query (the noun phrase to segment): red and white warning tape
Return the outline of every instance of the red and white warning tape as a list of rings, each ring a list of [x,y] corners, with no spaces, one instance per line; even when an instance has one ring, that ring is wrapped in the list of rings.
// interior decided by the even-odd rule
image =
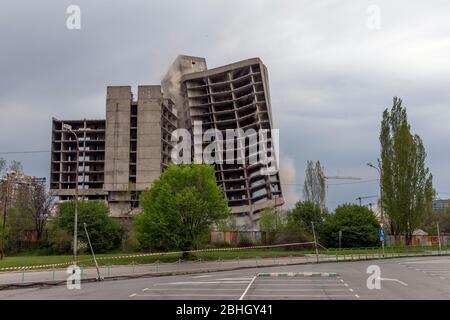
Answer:
[[[303,245],[314,244],[314,242],[305,242],[301,243],[295,243],[272,245],[248,246],[244,247],[221,248],[205,249],[192,250],[184,251],[162,252],[149,253],[137,254],[126,255],[110,256],[97,257],[97,260],[122,259],[137,258],[141,257],[156,256],[161,256],[188,253],[214,252],[229,251],[243,250],[252,249],[260,249],[282,247],[289,247]],[[23,270],[34,269],[49,268],[67,266],[73,263],[71,261],[69,262],[29,266],[25,266],[9,267],[0,268],[0,271],[6,271]]]

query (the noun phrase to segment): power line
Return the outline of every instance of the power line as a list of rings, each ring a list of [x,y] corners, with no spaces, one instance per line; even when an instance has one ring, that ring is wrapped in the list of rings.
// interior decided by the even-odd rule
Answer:
[[[328,186],[346,185],[351,184],[355,184],[366,183],[378,181],[378,179],[370,179],[366,180],[358,181],[353,182],[341,183],[328,184]],[[281,183],[281,185],[287,185],[298,186],[302,186],[305,184],[301,183],[287,183],[285,184]]]

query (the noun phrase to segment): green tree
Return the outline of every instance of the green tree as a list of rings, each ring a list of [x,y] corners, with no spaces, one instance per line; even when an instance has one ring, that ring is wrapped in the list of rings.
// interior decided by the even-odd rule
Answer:
[[[339,231],[342,231],[342,241],[341,243],[343,247],[365,247],[374,246],[379,244],[378,234],[379,230],[379,225],[376,217],[372,211],[366,207],[353,204],[345,204],[338,207],[333,214],[331,214],[324,225],[321,229],[321,239],[325,246],[330,247],[339,247]]]
[[[390,230],[394,235],[405,234],[407,245],[411,244],[413,231],[421,224],[428,213],[431,209],[434,192],[432,184],[432,176],[425,164],[426,153],[422,140],[417,134],[413,136],[407,117],[406,108],[402,108],[402,100],[394,96],[392,110],[386,109],[383,114],[380,137],[381,151],[380,167],[381,171],[381,183],[383,191],[383,209],[390,222]]]
[[[323,213],[320,208],[316,203],[309,201],[300,201],[296,203],[295,208],[290,211],[288,217],[290,224],[301,224],[308,232],[312,234],[312,222],[314,222],[315,228],[317,230],[319,230],[325,221],[326,213]]]
[[[213,167],[205,164],[194,164],[190,165],[170,165],[158,179],[154,181],[150,189],[141,194],[141,204],[144,211],[135,218],[135,228],[137,237],[143,247],[160,250],[175,249],[188,250],[207,236],[212,225],[220,220],[228,218],[230,212],[224,192],[217,184]]]
[[[78,235],[79,239],[87,244],[87,239],[83,224],[86,223],[92,245],[95,252],[103,252],[118,248],[121,243],[122,230],[121,226],[117,221],[110,217],[108,208],[103,201],[79,201],[78,206]],[[69,234],[73,234],[75,205],[74,201],[68,201],[61,204],[58,218],[55,225]]]
[[[271,244],[274,243],[277,235],[277,233],[285,231],[285,221],[280,216],[275,209],[269,208],[265,208],[261,214],[260,223],[260,230],[264,233],[264,237],[265,243]]]
[[[420,227],[422,229],[431,235],[437,234],[437,223],[439,223],[439,228],[441,233],[450,233],[450,207],[445,210],[432,210],[427,216],[425,220]]]

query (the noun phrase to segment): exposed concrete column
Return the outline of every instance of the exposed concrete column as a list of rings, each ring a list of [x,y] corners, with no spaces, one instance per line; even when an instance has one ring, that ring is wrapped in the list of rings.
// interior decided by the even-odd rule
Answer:
[[[105,178],[104,189],[107,191],[128,191],[129,179],[129,165],[130,135],[130,117],[132,97],[131,86],[111,86],[107,88],[106,115],[105,146]]]
[[[146,190],[154,180],[158,178],[161,172],[162,154],[162,125],[162,98],[161,86],[156,85],[150,86],[138,86],[138,109],[137,132],[137,155],[136,190],[141,191]]]

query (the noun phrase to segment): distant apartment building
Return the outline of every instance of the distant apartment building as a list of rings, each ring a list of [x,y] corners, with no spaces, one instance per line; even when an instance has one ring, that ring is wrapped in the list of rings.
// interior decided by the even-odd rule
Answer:
[[[446,210],[449,208],[450,204],[450,199],[438,199],[433,201],[432,206],[433,210]]]
[[[201,122],[202,130],[214,129],[225,134],[226,130],[268,130],[267,147],[273,156],[275,142],[270,134],[273,125],[267,69],[259,58],[245,60],[213,69],[208,69],[205,58],[180,55],[174,62],[159,86],[138,86],[137,100],[133,98],[130,86],[107,87],[106,120],[52,120],[52,148],[50,184],[52,193],[62,200],[73,199],[77,187],[80,197],[87,199],[102,199],[107,201],[113,216],[122,217],[132,216],[139,208],[139,196],[161,173],[171,160],[171,152],[175,142],[171,142],[172,133],[177,128],[186,129],[194,134],[194,125]],[[225,192],[237,226],[252,230],[258,230],[260,214],[265,208],[281,207],[284,203],[279,173],[262,174],[264,164],[249,161],[257,156],[247,144],[241,154],[242,163],[215,163],[217,181]],[[75,182],[76,164],[76,141],[73,135],[63,129],[63,123],[70,124],[77,134],[80,146],[79,165],[79,179]],[[208,142],[201,142],[199,146],[192,141],[193,158]]]
[[[52,194],[64,201],[74,197],[76,187],[80,197],[86,199],[101,199],[107,201],[113,217],[130,217],[139,207],[139,194],[147,189],[169,163],[172,146],[170,139],[171,134],[176,128],[177,120],[173,104],[169,99],[163,98],[160,86],[139,86],[136,101],[133,97],[130,86],[112,86],[107,88],[106,111],[106,120],[64,120],[52,119],[52,135],[50,189]],[[70,124],[78,137],[79,149],[79,178],[76,182],[76,148],[77,142],[74,135],[63,128],[63,124]]]

